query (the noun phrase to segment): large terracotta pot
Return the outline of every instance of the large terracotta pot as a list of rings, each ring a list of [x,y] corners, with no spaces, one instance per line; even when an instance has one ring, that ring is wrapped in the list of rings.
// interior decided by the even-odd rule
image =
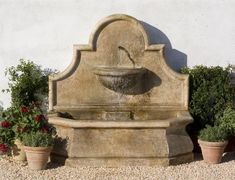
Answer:
[[[45,169],[48,161],[48,158],[51,152],[52,148],[53,147],[32,147],[24,146],[24,147],[26,154],[28,164],[30,168],[30,169],[37,170],[41,170]]]
[[[198,142],[201,148],[204,161],[210,164],[217,164],[221,162],[222,157],[224,150],[228,143],[228,141],[220,142],[211,142],[203,141],[199,139]]]
[[[12,148],[12,155],[14,160],[22,161],[26,161],[26,155],[24,149],[24,147],[21,141],[17,139],[16,139]]]

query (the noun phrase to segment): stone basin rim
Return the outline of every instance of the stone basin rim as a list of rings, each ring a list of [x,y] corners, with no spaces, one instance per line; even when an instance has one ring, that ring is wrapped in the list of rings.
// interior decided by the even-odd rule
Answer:
[[[148,120],[147,122],[142,120],[136,121],[131,120],[127,121],[110,121],[90,120],[74,120],[66,118],[58,117],[50,117],[49,122],[53,124],[53,125],[57,125],[65,127],[80,128],[122,128],[140,128],[140,129],[144,128],[148,128],[152,129],[155,128],[159,128],[182,127],[192,122],[193,121],[191,117],[187,117],[181,116],[183,117],[171,118],[163,120],[159,119],[160,120]]]
[[[140,67],[118,67],[99,66],[94,68],[93,69],[94,74],[98,75],[99,76],[116,76],[118,77],[132,75],[142,74],[146,72],[147,70],[148,69],[138,66]]]

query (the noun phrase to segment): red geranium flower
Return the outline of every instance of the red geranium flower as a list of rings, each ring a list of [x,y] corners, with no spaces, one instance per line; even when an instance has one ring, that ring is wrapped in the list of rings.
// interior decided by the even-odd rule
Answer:
[[[1,124],[1,125],[3,128],[7,128],[11,125],[10,124],[9,122],[5,120],[6,121],[2,121]]]
[[[48,133],[49,129],[47,126],[45,126],[41,128],[41,131],[44,133]]]
[[[40,122],[44,119],[45,119],[44,115],[40,114],[42,115],[38,115],[34,118],[35,120],[35,121],[39,123]]]
[[[22,106],[21,108],[21,112],[24,113],[28,113],[29,111],[27,107],[26,106]]]
[[[5,153],[7,152],[8,148],[9,147],[5,144],[0,144],[0,152]]]

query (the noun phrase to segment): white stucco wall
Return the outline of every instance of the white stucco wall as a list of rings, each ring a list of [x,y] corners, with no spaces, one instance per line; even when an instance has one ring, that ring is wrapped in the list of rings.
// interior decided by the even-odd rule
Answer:
[[[152,42],[156,42],[167,43],[167,61],[174,69],[178,69],[184,65],[192,66],[197,64],[225,66],[229,64],[235,64],[235,0],[135,0],[0,0],[0,89],[7,88],[7,80],[4,75],[4,68],[18,64],[18,59],[23,58],[32,60],[41,65],[62,70],[70,63],[72,55],[72,44],[87,44],[90,33],[98,21],[104,17],[116,13],[124,13],[135,17],[144,22],[145,26],[152,37]],[[5,107],[9,106],[10,99],[9,95],[0,93],[0,101],[2,101]]]

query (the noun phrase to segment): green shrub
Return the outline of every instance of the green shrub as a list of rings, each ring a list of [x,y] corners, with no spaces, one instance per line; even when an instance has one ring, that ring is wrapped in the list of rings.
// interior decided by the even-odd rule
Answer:
[[[199,139],[204,141],[215,142],[220,142],[224,141],[228,139],[228,132],[226,128],[220,126],[216,126],[212,127],[213,126],[207,126],[207,127],[201,130],[199,134]]]
[[[51,134],[40,132],[32,132],[28,133],[24,133],[23,135],[22,142],[25,146],[36,147],[48,147],[53,145],[54,141],[54,140]]]
[[[218,66],[214,67],[196,66],[193,69],[187,68],[182,69],[181,73],[189,74],[190,81],[189,102],[189,110],[194,119],[194,123],[189,126],[188,131],[197,131],[203,128],[207,125],[214,126],[216,119],[221,116],[226,107],[232,106],[233,98],[233,93],[234,91],[230,83],[230,77],[231,67],[223,68]]]
[[[36,65],[34,62],[27,60],[21,59],[19,64],[15,67],[13,66],[9,68],[6,69],[5,74],[8,78],[9,80],[8,84],[9,88],[1,91],[6,92],[10,92],[11,94],[11,100],[12,106],[16,106],[20,107],[22,105],[28,106],[30,103],[35,102],[44,102],[46,96],[47,98],[48,90],[48,76],[53,73],[57,71],[49,69],[42,69],[41,66]]]
[[[235,135],[235,110],[230,107],[229,107],[225,109],[222,116],[217,120],[215,124],[218,126],[220,126],[226,129],[227,129],[227,130],[230,136],[231,135]]]

